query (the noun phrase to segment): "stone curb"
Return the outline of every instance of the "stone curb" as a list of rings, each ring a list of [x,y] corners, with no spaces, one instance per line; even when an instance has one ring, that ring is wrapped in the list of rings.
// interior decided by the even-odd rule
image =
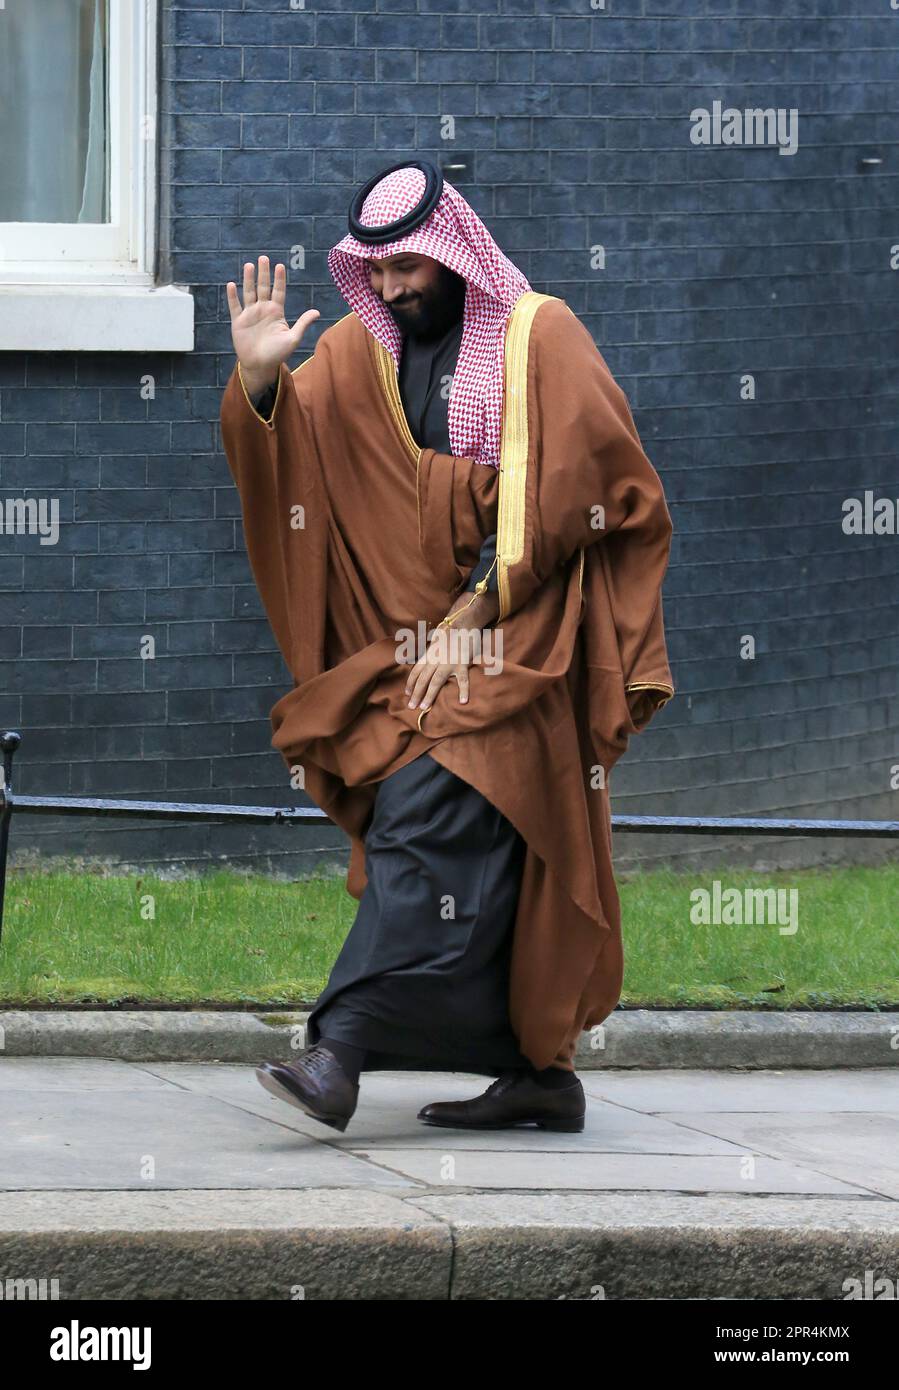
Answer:
[[[53,1276],[58,1299],[478,1300],[791,1299],[842,1300],[849,1296],[874,1298],[865,1274],[899,1269],[899,1204],[892,1201],[689,1195],[673,1193],[503,1193],[421,1188],[404,1195],[359,1188],[297,1191],[0,1192],[0,1269],[9,1275]],[[8,1289],[6,1298],[27,1296]]]
[[[891,1067],[899,1065],[899,1012],[783,1012],[659,1010],[616,1010],[601,1027],[581,1036],[575,1065],[582,1070],[613,1068],[668,1069],[758,1068],[762,1069]],[[263,1059],[288,1060],[304,1047],[306,1012],[276,1014],[233,1012],[0,1010],[0,1056],[106,1057],[127,1061],[216,1061],[255,1064]]]

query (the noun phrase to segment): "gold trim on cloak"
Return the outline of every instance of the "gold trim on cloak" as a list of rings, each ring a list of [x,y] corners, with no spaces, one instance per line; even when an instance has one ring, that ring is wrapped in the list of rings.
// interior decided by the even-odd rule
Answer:
[[[276,422],[276,415],[281,393],[281,378],[280,365],[278,372],[276,394],[270,417],[266,419],[254,407],[244,381],[240,361],[237,365],[238,376],[246,401],[256,418],[270,430],[274,430]],[[295,375],[312,360],[312,354],[291,371],[291,376]]]
[[[237,364],[237,372],[239,381],[248,406],[257,419],[270,431],[275,428],[275,416],[280,397],[281,381],[280,364],[278,370],[276,394],[270,417],[266,419],[256,409],[247,390],[244,380],[240,360]]]
[[[541,304],[558,297],[531,292],[523,294],[515,305],[508,321],[505,343],[504,403],[498,505],[498,525],[496,551],[498,563],[497,573],[500,608],[497,622],[509,611],[511,599],[508,569],[523,557],[526,514],[526,490],[529,447],[527,385],[527,374],[530,334],[534,318]],[[657,703],[659,708],[674,696],[673,686],[655,682],[633,682],[626,685],[626,691],[651,690],[663,692],[666,697]],[[579,547],[578,586],[582,600],[585,548]]]
[[[413,437],[403,407],[398,382],[398,372],[393,356],[383,344],[372,335],[369,335],[373,346],[375,363],[390,412],[401,439],[411,460],[415,465],[417,471],[422,450]]]
[[[666,684],[650,682],[637,682],[624,685],[626,692],[645,690],[660,691],[666,692],[663,698],[657,702],[656,708],[660,709],[674,696],[674,687]]]
[[[528,291],[517,300],[507,322],[504,349],[504,398],[499,476],[496,558],[499,606],[498,622],[508,612],[510,605],[508,569],[524,556],[525,511],[529,442],[527,374],[530,334],[534,318],[541,305],[559,297]],[[414,440],[402,405],[396,365],[391,352],[370,334],[376,370],[397,432],[416,470],[416,490],[418,507],[419,537],[421,530],[419,471],[423,451]],[[581,595],[584,565],[584,549],[582,545],[579,560],[578,582]]]
[[[542,304],[559,298],[527,290],[517,301],[507,323],[504,350],[504,398],[499,471],[498,518],[496,550],[499,605],[498,622],[508,613],[511,603],[508,569],[523,558],[526,512],[525,508],[529,445],[527,372],[530,334],[536,312]],[[583,550],[581,546],[579,583],[583,572]]]

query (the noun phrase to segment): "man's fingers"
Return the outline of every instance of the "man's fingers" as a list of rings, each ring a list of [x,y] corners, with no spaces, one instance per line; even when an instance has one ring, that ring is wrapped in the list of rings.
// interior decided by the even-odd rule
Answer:
[[[286,295],[286,268],[283,263],[279,262],[275,266],[273,286],[271,293],[272,302],[276,303],[283,311]]]
[[[227,303],[232,323],[241,311],[241,307],[235,282],[228,282],[226,287]]]
[[[412,667],[405,683],[404,692],[407,697],[411,697],[412,692],[421,673],[423,665],[423,660],[419,659]]]
[[[243,270],[243,303],[245,308],[250,304],[255,304],[257,299],[255,281],[254,267],[252,262],[245,262]]]
[[[271,296],[271,289],[270,266],[268,257],[264,255],[260,255],[258,262],[258,298],[260,301],[265,300],[269,300]]]
[[[406,685],[406,693],[409,693],[420,676],[426,669],[430,669],[433,665],[433,659],[429,651],[426,651],[413,665],[407,678]]]
[[[296,321],[292,327],[291,332],[294,342],[294,348],[298,347],[308,327],[320,317],[320,312],[316,309],[309,309],[304,312]]]
[[[452,672],[448,666],[438,666],[433,672],[421,703],[421,708],[430,708],[440,691]]]
[[[404,688],[404,694],[409,698],[419,669],[419,663],[416,663],[411,669],[406,681]]]
[[[464,664],[455,665],[441,664],[434,666],[424,656],[414,667],[406,683],[405,694],[411,696],[408,707],[414,707],[419,704],[423,708],[430,708],[439,692],[451,675],[458,682],[460,703],[468,703],[470,695],[470,678],[468,666]]]
[[[421,659],[412,666],[407,679],[404,689],[404,693],[408,696],[410,695],[415,681],[419,673],[421,666]]]
[[[435,666],[433,651],[429,649],[415,666],[406,685],[411,691],[410,705],[418,703],[426,691],[435,672],[439,667]]]
[[[419,672],[413,683],[410,698],[409,704],[414,707],[422,697],[427,688],[434,668],[426,665]]]

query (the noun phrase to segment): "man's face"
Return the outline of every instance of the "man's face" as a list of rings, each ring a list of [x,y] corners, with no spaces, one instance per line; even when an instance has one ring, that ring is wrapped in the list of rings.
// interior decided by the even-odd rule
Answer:
[[[401,253],[384,259],[367,258],[365,262],[372,290],[383,300],[402,334],[426,339],[441,336],[461,316],[465,292],[465,280],[431,257],[410,253]]]

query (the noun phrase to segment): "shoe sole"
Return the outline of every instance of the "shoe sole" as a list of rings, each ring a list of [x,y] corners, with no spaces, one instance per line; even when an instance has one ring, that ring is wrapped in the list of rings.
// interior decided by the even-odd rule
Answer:
[[[488,1129],[492,1130],[513,1128],[530,1125],[549,1131],[571,1133],[583,1131],[585,1124],[585,1116],[568,1119],[522,1119],[504,1122],[475,1123],[458,1120],[448,1120],[418,1116],[423,1123],[438,1127],[473,1129]]]
[[[256,1068],[256,1076],[262,1086],[274,1097],[290,1104],[324,1124],[342,1132],[346,1130],[350,1117],[329,1115],[315,1110],[310,1103],[304,1101],[285,1086],[271,1073],[261,1068]]]

